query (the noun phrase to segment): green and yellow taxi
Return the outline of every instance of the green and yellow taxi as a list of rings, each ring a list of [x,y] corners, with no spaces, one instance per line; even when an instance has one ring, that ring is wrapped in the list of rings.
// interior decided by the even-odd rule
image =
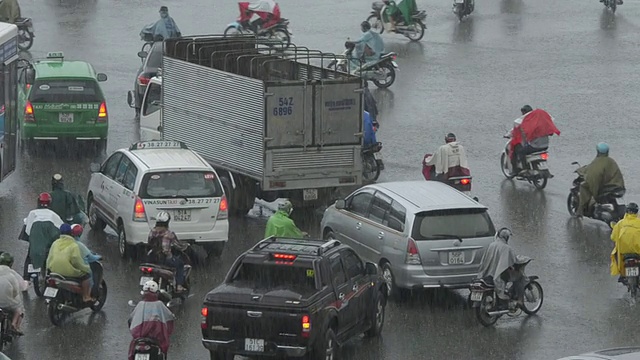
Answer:
[[[98,82],[107,81],[107,76],[102,73],[97,73],[91,64],[85,61],[65,60],[63,52],[50,52],[45,59],[37,60],[22,68],[19,73],[18,86],[19,115],[21,122],[21,138],[28,143],[34,140],[90,140],[97,141],[100,146],[105,146],[108,134],[108,115],[105,96]]]

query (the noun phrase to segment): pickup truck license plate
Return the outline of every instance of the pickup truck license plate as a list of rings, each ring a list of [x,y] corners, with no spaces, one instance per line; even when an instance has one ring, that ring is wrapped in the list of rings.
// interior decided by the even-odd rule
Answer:
[[[264,352],[264,339],[259,339],[245,338],[245,351],[256,352]]]
[[[174,221],[182,222],[187,221],[191,221],[191,209],[183,209],[179,210],[175,210],[174,215]]]
[[[150,360],[150,354],[136,354],[134,360]]]
[[[471,291],[471,301],[477,302],[482,300],[482,292],[473,291],[472,293]]]
[[[59,122],[62,123],[73,123],[74,121],[74,114],[72,113],[59,113]]]
[[[303,192],[303,199],[304,201],[317,200],[318,198],[318,190],[316,189],[304,189]]]
[[[629,267],[631,268],[626,268],[626,276],[629,277],[639,276],[639,268],[637,267]]]
[[[28,264],[28,268],[27,272],[30,273],[40,273],[41,269],[41,268],[34,269],[32,264]]]
[[[456,265],[463,264],[465,263],[465,259],[464,252],[460,251],[456,251],[454,252],[449,252],[448,255],[448,263],[451,265]]]
[[[145,284],[148,280],[149,281],[153,280],[153,277],[144,277],[144,276],[140,278],[140,284],[141,286]]]
[[[58,289],[56,288],[47,287],[45,290],[44,295],[46,297],[55,298],[58,292]]]

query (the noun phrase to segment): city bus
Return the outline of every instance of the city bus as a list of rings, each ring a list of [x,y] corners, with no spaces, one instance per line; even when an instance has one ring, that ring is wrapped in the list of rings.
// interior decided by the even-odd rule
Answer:
[[[18,63],[18,30],[16,25],[0,22],[0,182],[14,171],[16,167],[17,145],[17,134],[18,126],[17,117],[18,111],[17,107]]]

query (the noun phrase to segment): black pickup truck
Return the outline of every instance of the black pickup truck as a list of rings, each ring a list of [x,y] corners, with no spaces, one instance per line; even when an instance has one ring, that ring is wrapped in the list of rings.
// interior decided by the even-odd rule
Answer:
[[[380,275],[376,264],[363,262],[353,249],[336,241],[288,239],[270,237],[261,241],[235,261],[223,283],[208,293],[204,301],[201,326],[204,346],[208,349],[212,360],[229,360],[235,355],[277,357],[304,357],[312,359],[337,359],[339,345],[353,337],[362,334],[372,337],[379,335],[383,327],[386,302],[386,284]]]

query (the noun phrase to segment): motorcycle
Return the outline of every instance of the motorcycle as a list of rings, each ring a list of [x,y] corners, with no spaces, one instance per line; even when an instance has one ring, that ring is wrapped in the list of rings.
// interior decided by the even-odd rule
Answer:
[[[23,51],[29,50],[32,47],[35,35],[32,20],[31,18],[18,18],[15,24],[18,28],[18,48]]]
[[[589,214],[585,214],[586,217],[602,221],[608,224],[621,220],[625,216],[626,208],[623,198],[625,190],[621,188],[613,188],[609,189],[605,189],[602,194],[595,199],[595,203],[592,212],[590,207]],[[574,180],[567,199],[567,206],[569,214],[575,217],[579,204],[579,194],[581,184],[585,181],[584,174],[586,166],[582,166],[576,161],[571,164],[579,167],[574,172],[579,175]],[[617,202],[620,198],[620,203]]]
[[[165,360],[166,356],[162,351],[157,341],[153,339],[149,338],[140,338],[134,340],[134,360]]]
[[[45,290],[44,295],[47,306],[48,316],[53,325],[60,326],[65,318],[70,314],[81,310],[85,308],[89,308],[94,312],[100,311],[104,305],[107,297],[107,286],[103,276],[103,268],[100,262],[92,262],[90,265],[94,278],[94,283],[91,292],[92,297],[96,298],[96,301],[92,303],[83,303],[81,283],[77,279],[67,278],[55,273],[50,273],[47,277],[47,287]]]
[[[640,285],[639,281],[640,277],[640,272],[639,268],[640,264],[640,255],[636,254],[623,254],[623,256],[625,267],[625,276],[622,281],[622,282],[627,288],[633,300],[635,300],[637,296]]]
[[[452,11],[459,19],[461,22],[464,17],[469,15],[473,12],[474,8],[474,0],[454,0],[453,5],[453,7]]]
[[[46,284],[45,280],[47,271],[45,266],[41,266],[37,268],[35,268],[30,258],[28,259],[30,260],[27,264],[26,275],[27,273],[28,277],[33,285],[35,294],[39,297],[43,297],[44,292],[46,288]],[[29,242],[29,236],[26,232],[26,224],[24,224],[20,233],[18,239],[24,241]]]
[[[175,268],[148,262],[140,264],[139,268],[142,274],[139,284],[141,287],[148,281],[153,280],[158,284],[159,294],[159,299],[165,303],[169,307],[180,305],[188,298],[193,295],[189,295],[190,289],[190,281],[191,265],[184,265],[185,289],[183,292],[176,292],[175,275]]]
[[[13,342],[13,341],[18,335],[12,328],[12,323],[13,313],[10,311],[6,311],[0,308],[0,351],[2,351],[6,345]]]
[[[379,178],[380,172],[384,169],[384,165],[382,161],[382,155],[380,152],[382,148],[382,142],[377,142],[377,143],[362,149],[363,173],[363,178],[367,181],[371,182],[375,181]]]
[[[533,259],[523,256],[518,256],[514,265],[515,270],[521,272],[525,282],[525,289],[523,305],[519,305],[511,286],[507,285],[507,293],[510,297],[508,309],[498,309],[498,299],[493,280],[491,276],[481,279],[477,279],[472,282],[470,286],[470,300],[475,311],[476,318],[482,325],[486,327],[494,325],[499,318],[506,314],[513,317],[518,316],[523,311],[528,315],[534,315],[541,309],[543,301],[543,290],[540,284],[536,280],[540,278],[537,276],[527,276],[523,273],[525,268]],[[526,303],[530,301],[535,304],[531,307]]]
[[[450,177],[444,181],[445,183],[459,191],[469,196],[471,191],[472,176],[468,175],[461,176],[454,176]],[[424,177],[426,181],[432,180],[436,180],[435,166],[426,165],[425,162],[434,155],[428,153],[424,156],[422,164],[423,168],[422,172]]]
[[[395,52],[383,53],[378,61],[370,63],[365,63],[358,67],[350,66],[349,61],[355,47],[356,46],[345,44],[346,50],[341,54],[341,58],[333,60],[328,64],[327,68],[334,68],[338,71],[346,72],[360,76],[365,80],[370,80],[379,88],[388,88],[395,82],[396,76],[396,69],[399,69],[396,61],[397,55]]]
[[[511,163],[509,150],[510,146],[510,141],[508,141],[501,155],[501,160],[500,158],[502,173],[508,179],[525,180],[534,185],[538,189],[543,189],[547,186],[548,179],[553,177],[549,170],[547,165],[548,155],[547,149],[542,149],[539,151],[526,155],[525,158],[524,171],[519,174],[514,174]],[[504,138],[508,139],[512,138],[510,132],[503,136]]]
[[[413,24],[408,24],[404,21],[396,22],[395,30],[391,30],[391,24],[388,22],[384,22],[382,15],[386,10],[391,1],[386,0],[381,2],[377,1],[373,2],[371,6],[372,10],[367,20],[370,24],[372,28],[378,30],[381,35],[385,30],[394,32],[405,36],[413,41],[418,41],[422,39],[424,35],[426,27],[424,23],[427,15],[424,10],[418,11],[411,15]]]
[[[611,10],[612,13],[615,13],[618,5],[618,0],[604,0],[602,1],[605,7]]]
[[[248,9],[250,2],[239,2],[240,14],[238,19],[227,26],[224,32],[224,36],[247,34],[254,34],[258,37],[279,41],[285,44],[284,49],[290,48],[291,40],[291,36],[293,35],[289,29],[289,20],[285,18],[279,18],[276,22],[269,21],[261,28],[256,33],[250,24],[250,20],[254,13]]]

